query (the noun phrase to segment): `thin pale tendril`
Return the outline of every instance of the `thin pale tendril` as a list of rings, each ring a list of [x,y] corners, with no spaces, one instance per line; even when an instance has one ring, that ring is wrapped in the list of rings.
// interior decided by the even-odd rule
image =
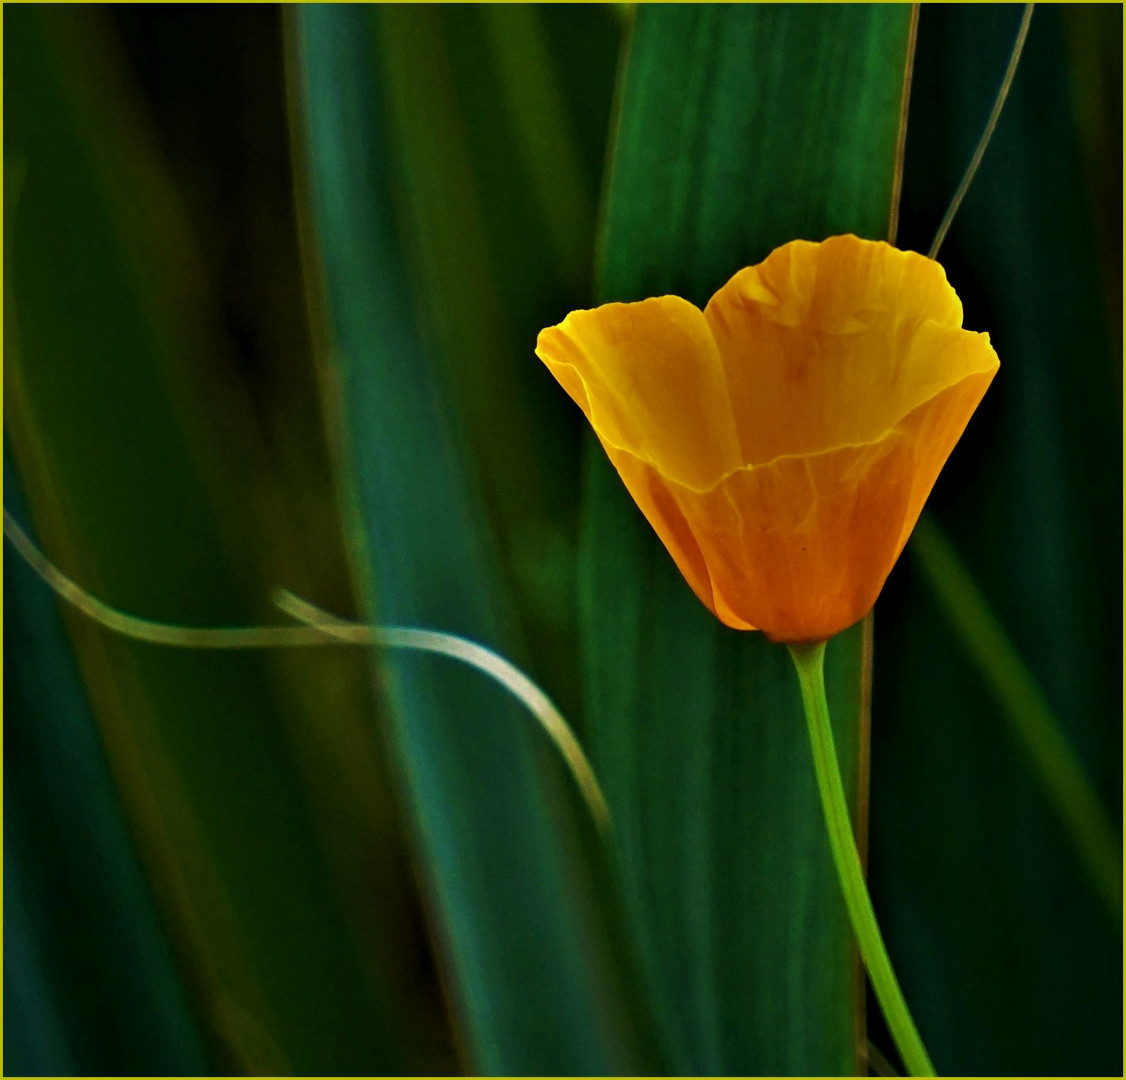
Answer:
[[[121,612],[93,596],[58,569],[38,548],[5,508],[4,515],[4,534],[18,552],[37,574],[56,594],[93,620],[126,637],[154,644],[176,647],[208,649],[231,649],[331,645],[337,640],[326,632],[308,627],[241,627],[191,628],[156,622]]]
[[[888,233],[888,242],[894,246],[897,239],[904,171],[907,130],[913,73],[916,51],[920,4],[913,3],[909,22],[904,77],[901,96],[899,125],[890,209]]]
[[[457,635],[422,629],[394,627],[371,627],[339,619],[286,590],[279,590],[274,597],[277,606],[297,620],[337,637],[341,642],[417,650],[459,659],[491,677],[521,701],[536,718],[562,754],[601,828],[608,828],[610,820],[607,805],[591,766],[567,722],[548,696],[516,666],[489,648]]]
[[[928,258],[935,259],[957,212],[970,187],[996,127],[1013,81],[1028,32],[1034,7],[1033,2],[1024,5],[1024,11],[1006,70],[991,112],[973,155],[961,182],[952,199],[928,253]]]
[[[871,1073],[877,1076],[895,1078],[900,1076],[899,1072],[890,1063],[887,1058],[872,1041],[868,1040],[866,1044],[867,1056],[867,1063]]]
[[[545,693],[515,665],[487,647],[454,634],[407,627],[374,627],[341,619],[283,589],[274,595],[275,606],[305,625],[293,627],[279,626],[192,628],[156,622],[124,613],[96,598],[59,570],[40,550],[5,508],[4,513],[4,534],[27,563],[57,595],[96,622],[124,636],[149,643],[176,647],[210,649],[277,648],[336,645],[362,645],[418,651],[455,658],[477,669],[504,687],[528,709],[557,747],[589,807],[599,829],[606,834],[610,827],[609,810],[594,771],[566,720]]]

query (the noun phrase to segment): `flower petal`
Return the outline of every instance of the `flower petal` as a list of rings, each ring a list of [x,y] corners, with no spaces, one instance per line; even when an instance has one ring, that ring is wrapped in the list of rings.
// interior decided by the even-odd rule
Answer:
[[[931,325],[961,333],[962,308],[940,265],[920,255],[842,235],[817,244],[797,240],[776,250],[761,264],[739,272],[715,294],[704,312],[723,360],[744,464],[764,464],[782,455],[816,453],[836,447],[868,444],[878,439],[912,409],[969,372],[949,363],[978,357],[970,351],[946,350],[937,355],[919,344],[924,327]]]
[[[841,447],[821,454],[780,457],[765,465],[739,469],[707,493],[671,484],[670,490],[698,542],[714,597],[708,606],[729,625],[749,624],[759,627],[772,639],[791,642],[825,640],[856,622],[870,610],[911,531],[938,474],[993,377],[994,370],[972,373],[912,410],[898,425],[873,444]],[[739,623],[723,616],[726,609]]]
[[[848,235],[814,244],[798,240],[775,251],[764,263],[737,273],[702,312],[677,296],[579,311],[540,335],[536,351],[584,411],[630,492],[698,597],[727,625],[741,629],[761,628],[772,639],[792,642],[825,640],[857,621],[869,611],[912,530],[939,472],[1000,365],[987,335],[962,330],[962,306],[937,262]]]
[[[756,628],[735,615],[715,593],[708,567],[692,528],[674,494],[673,489],[657,470],[628,452],[612,446],[606,446],[607,452],[631,496],[657,534],[696,596],[726,624],[738,629],[751,630]]]
[[[742,463],[722,365],[707,322],[698,308],[677,296],[666,296],[631,304],[607,304],[596,309],[571,312],[562,323],[541,332],[535,351],[585,413],[605,446],[623,449],[668,477],[693,487],[707,488]]]

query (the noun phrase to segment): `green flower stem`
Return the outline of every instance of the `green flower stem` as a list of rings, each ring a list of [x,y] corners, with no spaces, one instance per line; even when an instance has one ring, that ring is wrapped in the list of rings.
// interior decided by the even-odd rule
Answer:
[[[910,1074],[914,1076],[936,1076],[935,1071],[909,1011],[890,961],[875,917],[853,833],[831,727],[824,680],[825,642],[809,645],[790,645],[789,649],[798,673],[822,806],[838,876],[855,936],[870,979],[897,1048]]]

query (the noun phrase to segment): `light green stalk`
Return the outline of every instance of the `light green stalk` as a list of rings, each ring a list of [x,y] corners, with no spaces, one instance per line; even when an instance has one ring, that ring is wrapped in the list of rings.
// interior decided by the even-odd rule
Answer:
[[[789,647],[799,678],[820,796],[834,861],[852,927],[867,971],[896,1046],[910,1074],[914,1076],[935,1076],[935,1071],[910,1013],[888,956],[872,905],[855,841],[834,742],[825,690],[824,675],[825,642],[811,645],[793,645]]]

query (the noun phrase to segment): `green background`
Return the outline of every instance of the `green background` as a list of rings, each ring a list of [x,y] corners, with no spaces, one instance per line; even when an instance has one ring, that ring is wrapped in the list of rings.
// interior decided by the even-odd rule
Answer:
[[[575,727],[606,792],[616,829],[607,848],[550,742],[502,691],[452,660],[336,647],[231,653],[168,649],[124,640],[60,607],[6,544],[4,1072],[18,1074],[866,1074],[871,1044],[899,1067],[874,999],[866,997],[824,839],[795,681],[784,649],[722,627],[695,600],[533,348],[536,333],[577,307],[674,291],[700,304],[735,271],[793,237],[886,236],[902,165],[898,243],[925,252],[989,113],[1023,9],[1014,5],[927,5],[919,12],[904,157],[898,145],[913,9],[906,5],[565,5],[7,6],[4,16],[5,505],[74,579],[125,612],[187,626],[281,623],[270,593],[283,586],[338,615],[460,632],[509,656],[546,690]],[[1121,804],[1121,7],[1040,5],[996,136],[941,253],[972,330],[989,330],[1003,367],[931,496],[930,511],[1034,680],[1110,821]],[[1099,892],[990,679],[990,658],[968,646],[941,601],[925,548],[910,546],[867,623],[829,647],[830,702],[878,918],[923,1039],[942,1074],[1120,1074],[1122,909]]]

